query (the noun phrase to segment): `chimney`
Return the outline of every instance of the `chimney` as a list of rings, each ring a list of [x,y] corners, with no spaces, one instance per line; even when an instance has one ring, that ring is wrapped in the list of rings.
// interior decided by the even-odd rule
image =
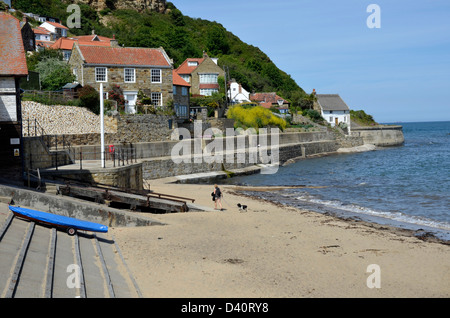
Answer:
[[[316,95],[316,92],[314,88],[312,94],[315,95]]]
[[[119,47],[118,40],[115,39],[115,34],[113,34],[113,37],[110,41],[110,46],[113,47]]]
[[[92,35],[95,35],[95,30],[92,30]]]

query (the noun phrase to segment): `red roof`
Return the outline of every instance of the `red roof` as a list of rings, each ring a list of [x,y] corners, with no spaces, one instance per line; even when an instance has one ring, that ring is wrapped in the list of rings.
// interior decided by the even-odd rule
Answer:
[[[269,108],[273,106],[277,106],[281,108],[285,108],[288,106],[289,102],[285,100],[274,92],[271,92],[267,93],[256,93],[250,94],[250,100],[258,102],[260,105],[266,108]],[[282,105],[278,105],[278,101],[282,101]]]
[[[78,45],[85,62],[89,64],[114,65],[155,66],[170,67],[171,65],[165,57],[165,55],[160,49],[148,48],[109,47],[86,45]]]
[[[101,36],[94,34],[90,35],[75,36],[71,38],[76,39],[80,42],[90,42],[101,43],[106,42],[110,43],[111,39],[112,41],[113,39],[107,37]]]
[[[91,39],[96,35],[92,35],[88,36],[82,36],[67,38],[60,37],[56,42],[50,47],[56,49],[68,50],[72,50],[73,44],[74,42],[78,42],[81,45],[86,45],[105,46],[109,46],[111,45],[110,41],[111,39],[104,37],[101,38],[108,39],[108,41],[104,40],[94,41]]]
[[[28,75],[25,52],[22,39],[20,24],[19,20],[12,16],[3,12],[0,12],[0,75]]]
[[[181,86],[185,86],[189,87],[192,86],[188,83],[182,78],[177,74],[175,70],[173,70],[173,85]]]
[[[176,70],[176,72],[179,74],[191,74],[204,60],[204,58],[187,58]],[[195,62],[198,64],[195,66],[188,66],[189,62]]]
[[[50,35],[51,33],[50,31],[42,27],[37,27],[32,29],[35,34],[39,34]]]
[[[47,48],[49,48],[56,42],[52,41],[38,40],[37,40],[36,41],[36,46]]]
[[[68,28],[63,25],[59,23],[47,21],[43,23],[47,23],[50,24],[56,28],[59,28],[68,30]]]

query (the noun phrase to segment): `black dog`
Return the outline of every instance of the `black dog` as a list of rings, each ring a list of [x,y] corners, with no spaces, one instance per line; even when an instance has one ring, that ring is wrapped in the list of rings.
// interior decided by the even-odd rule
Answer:
[[[240,211],[246,211],[247,209],[247,205],[242,205],[239,203],[236,205],[238,206]]]

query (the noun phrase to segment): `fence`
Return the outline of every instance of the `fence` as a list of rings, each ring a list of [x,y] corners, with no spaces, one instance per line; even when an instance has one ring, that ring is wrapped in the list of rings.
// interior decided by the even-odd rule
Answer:
[[[72,148],[67,148],[63,151],[53,151],[52,156],[38,155],[30,153],[27,158],[28,162],[28,169],[47,168],[54,168],[57,172],[62,166],[64,169],[79,170],[104,167],[105,168],[113,168],[127,165],[137,163],[136,152],[134,148],[126,148],[122,147],[118,149],[112,149],[108,147],[105,147],[102,166],[102,152],[93,150],[83,151],[81,147],[79,150]]]

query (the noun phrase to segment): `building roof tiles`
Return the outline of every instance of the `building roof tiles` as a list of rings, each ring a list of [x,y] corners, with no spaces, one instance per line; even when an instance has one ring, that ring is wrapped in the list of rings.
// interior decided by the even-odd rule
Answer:
[[[9,14],[0,11],[0,75],[20,75],[24,76],[28,74],[25,52],[22,39],[20,24],[19,20]]]

